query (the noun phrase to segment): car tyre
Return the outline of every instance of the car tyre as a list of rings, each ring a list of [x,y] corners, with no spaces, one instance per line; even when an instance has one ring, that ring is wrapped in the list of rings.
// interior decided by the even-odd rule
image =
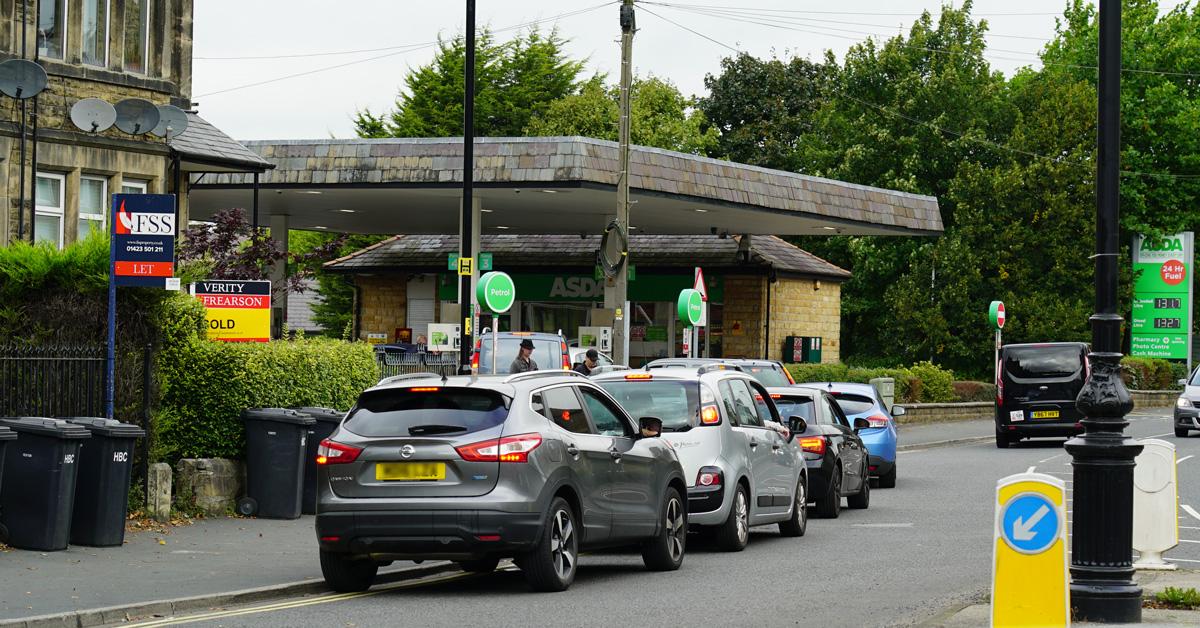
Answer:
[[[576,574],[578,555],[579,528],[574,511],[566,500],[557,496],[551,503],[539,542],[535,548],[520,560],[526,580],[534,591],[552,592],[563,591],[570,587]]]
[[[1000,433],[999,432],[996,434],[995,443],[997,448],[1002,449],[1006,449],[1010,447],[1013,443],[1013,439],[1009,435]]]
[[[885,474],[878,477],[878,484],[879,488],[896,488],[897,472],[896,463],[893,463],[892,468]]]
[[[491,573],[497,568],[500,558],[484,558],[473,560],[457,561],[458,566],[464,571],[470,573]]]
[[[335,591],[341,593],[361,592],[367,590],[374,582],[378,569],[378,563],[368,559],[355,559],[345,554],[320,550],[320,563],[322,574],[326,583]]]
[[[1175,436],[1179,438],[1186,438],[1189,434],[1189,429],[1185,428],[1176,427],[1174,430]]]
[[[805,535],[807,523],[807,478],[802,474],[797,480],[796,491],[791,516],[788,520],[779,523],[780,535],[786,537],[800,537]]]
[[[651,571],[675,571],[681,566],[686,549],[687,531],[687,519],[686,506],[681,498],[677,489],[668,486],[665,496],[661,515],[663,526],[658,535],[643,545],[642,555],[645,566]]]
[[[717,545],[723,551],[734,552],[741,551],[747,546],[749,539],[749,502],[748,493],[744,485],[738,483],[727,520],[717,529]]]
[[[850,508],[857,509],[865,509],[869,508],[870,500],[870,482],[864,479],[862,486],[858,494],[852,495],[847,498],[847,504]]]
[[[816,513],[819,517],[826,518],[839,518],[842,498],[841,492],[842,480],[842,470],[840,465],[835,467],[828,491],[824,497],[817,502],[816,507]]]

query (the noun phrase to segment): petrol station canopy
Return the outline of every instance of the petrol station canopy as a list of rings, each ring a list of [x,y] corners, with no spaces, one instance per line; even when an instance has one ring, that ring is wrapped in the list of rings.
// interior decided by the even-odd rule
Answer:
[[[936,197],[881,189],[635,145],[631,150],[632,234],[937,235],[944,230]],[[260,176],[259,220],[266,225],[271,216],[286,215],[291,229],[354,233],[442,234],[459,232],[463,142],[461,138],[390,138],[382,139],[250,141],[245,146],[275,166]],[[534,137],[530,138],[478,138],[475,145],[475,195],[481,199],[483,234],[598,234],[615,215],[619,156],[617,143],[581,137]],[[254,174],[212,172],[193,176],[189,194],[190,220],[208,220],[221,210],[236,207],[250,209],[253,202]]]

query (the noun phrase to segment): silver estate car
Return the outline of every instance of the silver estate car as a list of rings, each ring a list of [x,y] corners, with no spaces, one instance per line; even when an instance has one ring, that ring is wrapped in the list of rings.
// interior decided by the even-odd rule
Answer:
[[[732,366],[712,363],[696,367],[670,367],[594,375],[593,380],[611,393],[628,411],[636,415],[652,414],[663,420],[663,436],[676,449],[688,482],[687,494],[690,525],[715,527],[717,544],[726,551],[741,551],[748,543],[750,526],[777,524],[783,536],[801,536],[806,532],[808,475],[804,459],[789,430],[785,429],[766,389],[749,375]],[[803,433],[806,423],[800,418],[792,427]]]
[[[337,591],[362,591],[372,585],[378,566],[394,560],[451,559],[470,572],[493,571],[501,558],[512,557],[534,590],[562,591],[572,584],[581,550],[638,544],[648,569],[675,570],[683,563],[687,529],[684,472],[672,447],[658,436],[662,421],[646,416],[636,422],[602,389],[583,376],[569,371],[537,371],[507,376],[443,378],[429,373],[389,378],[362,394],[341,425],[319,448],[317,533],[322,571],[327,583]]]

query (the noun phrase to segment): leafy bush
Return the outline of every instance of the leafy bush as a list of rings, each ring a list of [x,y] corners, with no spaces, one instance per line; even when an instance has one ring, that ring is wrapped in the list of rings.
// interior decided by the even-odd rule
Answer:
[[[946,403],[955,401],[953,386],[954,377],[953,372],[941,368],[927,361],[921,361],[909,368],[910,375],[922,383],[922,392],[920,396],[920,402]]]
[[[361,391],[377,382],[379,373],[372,348],[364,343],[351,343],[321,338],[263,343],[233,343],[209,341],[203,338],[203,308],[195,301],[185,298],[163,311],[164,346],[158,360],[162,402],[157,417],[154,459],[173,461],[183,457],[242,457],[244,434],[240,416],[243,409],[256,407],[323,406],[344,410],[351,406]]]
[[[1177,380],[1187,378],[1186,364],[1162,359],[1131,357],[1125,357],[1122,361],[1122,373],[1126,386],[1136,390],[1163,390],[1180,389]]]
[[[928,362],[921,362],[910,368],[867,368],[848,366],[840,363],[828,364],[789,364],[785,366],[796,381],[804,383],[841,382],[868,383],[875,378],[890,377],[895,380],[895,399],[897,403],[923,403],[946,402],[955,400],[953,388],[954,374]]]
[[[1200,593],[1194,588],[1185,588],[1167,587],[1155,596],[1154,601],[1158,607],[1171,609],[1192,610],[1196,610],[1200,609]]]
[[[995,385],[987,382],[967,381],[954,381],[953,388],[956,401],[961,402],[988,402],[995,400],[996,390]]]

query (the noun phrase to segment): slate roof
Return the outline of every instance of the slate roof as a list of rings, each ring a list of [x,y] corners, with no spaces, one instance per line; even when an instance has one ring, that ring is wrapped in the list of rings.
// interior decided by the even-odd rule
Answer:
[[[170,147],[179,152],[185,161],[190,159],[211,164],[218,164],[228,167],[242,167],[250,171],[261,171],[273,169],[274,164],[227,135],[195,113],[188,112],[188,127],[182,134],[169,140]]]
[[[287,323],[289,328],[295,330],[302,330],[306,332],[319,332],[323,330],[322,326],[313,319],[313,306],[321,301],[321,295],[317,292],[318,284],[314,279],[303,280],[304,292],[290,292],[287,296]]]
[[[642,146],[632,146],[630,158],[630,186],[637,191],[768,209],[803,216],[886,226],[900,233],[934,235],[944,231],[937,198],[883,189]],[[262,185],[337,185],[390,184],[411,187],[448,185],[462,181],[462,138],[388,138],[380,139],[247,141],[246,145],[277,166],[262,178]],[[475,180],[483,185],[576,183],[616,186],[619,175],[619,146],[614,142],[582,137],[527,137],[523,138],[477,138],[475,146]],[[212,185],[250,185],[250,176],[242,174],[222,174],[205,182]]]
[[[630,240],[630,255],[635,267],[692,268],[696,266],[714,270],[759,269],[773,268],[780,273],[839,281],[847,280],[852,274],[775,236],[752,236],[750,263],[738,260],[740,237],[673,235],[633,235]],[[600,236],[556,235],[481,235],[481,249],[492,254],[496,268],[513,269],[525,267],[593,267],[600,242]],[[347,273],[446,268],[448,255],[459,251],[457,235],[399,235],[325,264],[326,270]]]

